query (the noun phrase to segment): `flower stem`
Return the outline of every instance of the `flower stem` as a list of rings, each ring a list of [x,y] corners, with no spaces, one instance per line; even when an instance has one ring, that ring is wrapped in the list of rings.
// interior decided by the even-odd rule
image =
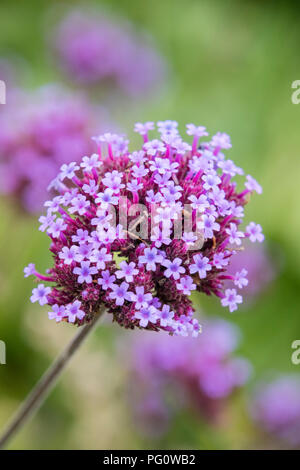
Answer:
[[[80,328],[78,332],[64,350],[60,354],[44,374],[17,411],[3,433],[0,438],[0,449],[4,448],[10,439],[23,427],[26,422],[39,408],[45,400],[52,389],[56,384],[60,376],[65,369],[71,359],[89,334],[90,334],[97,324],[104,311],[104,309],[97,314],[91,322]]]

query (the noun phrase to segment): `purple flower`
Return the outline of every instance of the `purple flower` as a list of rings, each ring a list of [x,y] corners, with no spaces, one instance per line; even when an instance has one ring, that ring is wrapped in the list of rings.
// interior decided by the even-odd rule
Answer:
[[[160,325],[166,327],[170,325],[174,317],[174,312],[172,311],[171,310],[169,305],[164,304],[162,310],[159,310],[158,313],[158,318],[160,322]]]
[[[207,141],[198,148],[199,135],[207,132],[189,126],[188,131],[194,135],[192,146],[180,137],[177,125],[174,121],[159,121],[158,127],[162,134],[161,139],[148,140],[148,131],[155,126],[148,124],[135,126],[143,136],[142,146],[129,155],[129,143],[126,136],[108,133],[94,137],[99,152],[71,166],[68,159],[60,174],[69,177],[65,184],[56,178],[57,195],[45,203],[46,214],[40,218],[41,227],[51,239],[50,247],[53,264],[45,275],[38,273],[32,265],[25,269],[25,276],[33,275],[42,281],[54,283],[43,299],[46,304],[67,307],[76,301],[81,302],[80,308],[86,315],[82,318],[66,313],[62,320],[80,325],[89,322],[102,307],[106,308],[116,322],[127,328],[141,327],[151,330],[163,330],[171,335],[196,337],[200,331],[190,296],[193,290],[220,298],[223,305],[233,311],[242,300],[233,287],[246,288],[246,265],[238,266],[232,273],[226,272],[239,251],[228,247],[229,243],[242,245],[243,238],[262,239],[261,227],[253,223],[248,225],[246,234],[239,231],[248,197],[249,189],[238,193],[236,182],[231,179],[242,172],[220,152],[221,147]],[[133,210],[135,202],[140,204],[138,218]],[[193,210],[187,210],[185,205],[191,205]]]
[[[238,345],[239,335],[239,330],[233,325],[220,319],[208,320],[204,319],[203,330],[200,341],[192,341],[188,338],[163,335],[137,335],[134,339],[130,338],[130,343],[126,349],[126,353],[130,352],[129,358],[130,372],[128,379],[129,397],[129,403],[136,419],[136,423],[148,437],[150,430],[157,438],[157,426],[163,434],[167,432],[178,412],[189,411],[192,415],[197,414],[209,425],[217,425],[226,409],[233,394],[237,394],[239,390],[248,381],[251,368],[249,363],[242,358],[237,357],[235,351]],[[199,330],[199,324],[195,318],[191,326],[197,336]],[[159,406],[147,406],[154,396]],[[180,400],[178,400],[178,388],[180,392]]]
[[[171,261],[167,259],[163,260],[162,265],[168,268],[164,271],[164,275],[168,278],[172,277],[176,280],[177,280],[181,277],[179,276],[185,272],[185,268],[179,265],[183,264],[182,263],[182,261],[180,258],[176,258],[172,261]]]
[[[210,206],[206,196],[203,194],[197,197],[194,195],[189,196],[188,199],[192,202],[191,207],[200,211],[205,211],[203,210]]]
[[[98,279],[98,283],[102,288],[103,290],[112,289],[114,285],[115,284],[113,284],[116,278],[116,276],[115,275],[111,275],[109,270],[105,270],[107,271],[102,271],[101,276],[103,277],[99,278]]]
[[[213,262],[214,266],[218,269],[222,269],[228,265],[229,261],[228,257],[226,257],[226,253],[222,252],[218,253],[215,253],[213,258]]]
[[[120,279],[124,277],[127,282],[133,282],[133,280],[134,276],[138,274],[138,269],[136,269],[136,263],[132,262],[128,263],[126,261],[122,261],[119,266],[120,266],[120,270],[116,271],[116,275],[118,279]]]
[[[226,289],[224,298],[221,299],[221,302],[222,306],[226,307],[228,306],[229,307],[229,311],[232,312],[236,310],[237,308],[237,304],[241,304],[242,302],[242,296],[237,294],[237,293],[236,289]]]
[[[35,264],[31,263],[26,267],[24,269],[24,277],[28,277],[32,275],[35,275],[36,273],[36,271]]]
[[[163,173],[162,175],[158,173],[155,174],[154,179],[155,183],[160,187],[163,187],[167,185],[171,177],[171,172],[169,171],[165,171],[165,169],[163,169]],[[153,166],[152,169],[153,167],[155,171],[155,169]]]
[[[74,234],[72,237],[72,242],[76,243],[77,242],[80,244],[86,243],[88,240],[89,232],[86,230],[78,229],[75,236]]]
[[[139,166],[135,165],[132,168],[133,176],[136,178],[141,178],[145,176],[146,176],[149,171],[148,169],[147,169],[142,165]]]
[[[90,203],[86,198],[86,197],[82,195],[78,195],[78,196],[73,199],[72,198],[71,204],[72,204],[70,208],[69,209],[70,213],[77,213],[80,215],[84,215],[90,205]]]
[[[92,275],[96,274],[99,270],[95,267],[90,266],[90,261],[82,261],[80,267],[76,267],[73,269],[73,273],[77,275],[78,275],[78,283],[82,283],[86,282],[88,284],[92,283]]]
[[[195,290],[196,288],[196,284],[193,283],[193,279],[189,276],[185,276],[181,278],[179,283],[176,284],[178,290],[183,291],[183,294],[187,295],[191,295],[191,290]]]
[[[194,264],[191,264],[189,269],[191,274],[198,273],[200,279],[205,279],[208,271],[211,271],[212,267],[210,263],[209,264],[209,259],[201,254],[198,254],[193,256],[193,258]]]
[[[109,85],[112,93],[121,92],[130,98],[148,93],[160,83],[164,75],[164,64],[162,59],[146,36],[134,30],[133,26],[114,17],[95,10],[88,11],[81,9],[76,9],[68,13],[58,26],[52,33],[55,51],[63,72],[75,83],[85,87]],[[143,129],[138,128],[138,132],[143,133]]]
[[[204,238],[208,239],[213,238],[214,234],[214,231],[219,231],[220,227],[220,226],[216,221],[215,223],[215,219],[213,215],[210,215],[204,214],[201,219],[198,223],[198,228],[203,231]]]
[[[49,215],[45,216],[41,216],[39,219],[39,221],[41,224],[39,228],[40,231],[44,232],[48,227],[52,225],[56,217],[52,215]]]
[[[91,262],[96,263],[96,266],[98,270],[103,270],[105,269],[106,263],[112,260],[112,255],[108,253],[106,248],[102,248],[99,250],[94,250],[89,258]]]
[[[147,327],[149,322],[156,324],[158,316],[157,314],[157,310],[152,306],[146,306],[148,307],[144,307],[139,310],[135,311],[134,317],[138,320],[140,320],[139,323],[140,326],[145,328],[146,327]]]
[[[147,194],[146,201],[151,204],[156,204],[160,202],[162,197],[160,193],[154,193],[153,189],[146,192],[148,193]]]
[[[75,176],[75,172],[79,170],[79,167],[76,162],[72,162],[68,164],[63,164],[61,167],[60,172],[58,177],[62,182],[65,178],[69,179],[71,179]]]
[[[145,295],[144,290],[145,290],[143,286],[137,286],[136,289],[136,293],[134,294],[132,294],[132,299],[131,297],[132,302],[135,302],[135,307],[136,309],[140,309],[143,307],[145,308],[151,300],[152,298],[152,294],[150,293],[146,293]]]
[[[225,134],[227,133],[222,133],[218,132],[217,134],[212,137],[211,145],[214,147],[218,147],[224,149],[228,149],[232,147],[229,135]]]
[[[262,188],[259,184],[252,176],[248,175],[246,176],[247,182],[246,180],[245,187],[250,191],[254,191],[258,193],[258,194],[262,194]]]
[[[41,306],[42,306],[48,303],[48,299],[47,297],[50,293],[51,292],[51,288],[49,287],[45,287],[44,284],[39,284],[38,287],[33,289],[31,298],[30,299],[32,303],[36,302],[38,301]]]
[[[139,257],[139,263],[146,264],[146,270],[149,271],[156,271],[156,264],[158,264],[162,263],[163,259],[163,257],[160,251],[156,248],[146,248],[143,255]]]
[[[90,180],[88,184],[84,184],[82,190],[83,188],[83,191],[91,196],[95,196],[98,193],[99,187],[94,180]]]
[[[198,237],[192,232],[184,232],[182,238],[183,241],[188,245],[193,245],[196,240],[197,242]]]
[[[78,256],[78,260],[82,261],[82,260],[86,258],[90,258],[93,248],[93,244],[89,243],[81,243],[77,249]]]
[[[142,150],[138,151],[136,151],[132,153],[132,154],[128,156],[131,161],[131,162],[136,164],[138,163],[142,164],[146,160],[145,156],[145,152]]]
[[[104,163],[99,159],[99,155],[98,154],[94,154],[90,156],[92,157],[84,156],[80,165],[80,166],[83,170],[87,172],[91,172],[93,169],[97,169]]]
[[[178,129],[177,131],[178,124],[176,121],[168,120],[164,121],[158,121],[157,123],[158,131],[159,133],[164,134],[173,133],[178,134]]]
[[[81,302],[77,300],[76,300],[72,303],[67,305],[65,311],[65,312],[68,316],[68,320],[70,323],[74,323],[76,320],[77,319],[81,320],[84,318],[85,314],[85,312],[80,308],[81,306]]]
[[[248,273],[246,269],[242,269],[242,271],[238,272],[236,272],[235,277],[234,283],[237,287],[241,289],[244,287],[248,285],[248,280],[246,277]]]
[[[61,234],[67,227],[67,225],[62,218],[58,218],[57,220],[53,221],[51,225],[49,227],[47,233],[53,237],[54,238],[59,238]]]
[[[239,246],[241,245],[241,238],[243,238],[245,236],[243,232],[239,231],[238,230],[236,224],[232,223],[230,223],[230,227],[226,229],[226,232],[229,236],[229,241],[231,244],[235,244]]]
[[[118,198],[117,196],[113,196],[113,190],[109,188],[108,188],[103,192],[98,194],[95,202],[100,204],[102,209],[108,209],[110,204],[117,205],[118,203]]]
[[[50,312],[48,312],[48,317],[50,320],[55,319],[57,323],[62,321],[63,318],[67,315],[65,307],[62,305],[54,304],[52,307],[52,311]]]
[[[142,183],[138,183],[138,180],[133,180],[127,184],[127,188],[130,192],[135,193],[136,193],[143,188],[143,184]]]
[[[210,172],[212,173],[208,173],[202,176],[203,181],[205,182],[203,186],[206,190],[210,190],[215,188],[219,183],[220,185],[221,180],[218,175],[214,172]]]
[[[82,257],[78,252],[78,247],[74,245],[73,244],[70,248],[68,247],[63,247],[62,250],[59,254],[59,258],[63,260],[64,262],[64,264],[69,265],[73,262],[80,262],[82,258]]]
[[[222,169],[224,174],[228,174],[232,177],[233,177],[237,174],[241,175],[242,173],[243,175],[243,170],[235,165],[233,161],[229,160],[223,160],[218,163],[218,166]]]
[[[163,153],[166,149],[165,145],[160,141],[156,139],[153,140],[148,142],[147,141],[144,145],[144,148],[148,155],[153,156],[157,154],[159,152]]]
[[[289,444],[290,446],[298,448],[300,443],[299,429],[300,425],[300,380],[297,374],[281,375],[269,383],[262,383],[257,386],[252,398],[250,411],[253,418],[265,431]]]
[[[147,133],[151,130],[154,130],[154,122],[150,122],[150,121],[143,124],[141,123],[136,123],[134,127],[134,131],[138,133],[143,136],[149,134]]]
[[[35,212],[40,210],[47,196],[47,186],[51,194],[63,192],[65,187],[71,180],[65,178],[72,178],[76,176],[78,168],[77,163],[81,156],[92,151],[93,144],[87,137],[92,131],[94,126],[95,110],[93,106],[81,96],[76,97],[61,87],[50,85],[31,92],[14,89],[5,107],[1,108],[0,124],[1,132],[0,138],[1,152],[0,163],[1,169],[0,192],[14,197],[26,212]],[[63,203],[57,200],[53,200],[53,206],[47,215],[57,211],[58,205]],[[56,177],[61,167],[60,178]],[[21,131],[11,132],[15,128]]]
[[[63,203],[62,197],[60,196],[56,197],[55,197],[50,201],[46,201],[44,204],[45,207],[48,207],[47,214],[49,215],[53,213],[54,212],[58,212],[61,204]]]
[[[132,293],[128,291],[129,286],[126,282],[122,282],[121,285],[112,285],[112,292],[110,292],[109,296],[111,299],[115,299],[116,305],[121,306],[124,304],[125,300],[132,301]]]
[[[151,241],[153,241],[154,242],[156,247],[159,248],[164,244],[164,245],[168,245],[171,243],[171,239],[170,237],[171,233],[169,229],[166,227],[163,228],[163,230],[160,230],[159,227],[154,227],[153,232],[153,234],[151,236]]]
[[[247,277],[249,281],[248,285],[244,287],[243,295],[244,301],[246,298],[246,303],[255,299],[258,295],[263,293],[274,279],[278,273],[278,263],[272,252],[271,255],[264,245],[260,244],[253,244],[249,242],[245,244],[245,249],[236,253],[235,256],[231,257],[231,261],[226,270],[226,274],[235,277],[236,272],[241,272],[245,267],[248,273]],[[228,281],[227,286],[231,287],[231,281]]]
[[[106,186],[114,193],[118,194],[125,186],[122,182],[121,184],[122,176],[124,176],[117,171],[114,171],[110,173],[106,173],[105,178],[103,178],[102,183]]]
[[[260,243],[264,241],[264,235],[263,235],[261,226],[258,224],[253,223],[255,222],[251,222],[246,228],[246,230],[245,235],[250,238],[248,239],[252,242],[256,242],[256,241],[260,242]]]
[[[206,131],[206,127],[202,126],[196,126],[193,124],[188,124],[186,126],[187,130],[186,134],[187,133],[188,135],[195,136],[199,138],[203,136],[208,136],[208,134]]]

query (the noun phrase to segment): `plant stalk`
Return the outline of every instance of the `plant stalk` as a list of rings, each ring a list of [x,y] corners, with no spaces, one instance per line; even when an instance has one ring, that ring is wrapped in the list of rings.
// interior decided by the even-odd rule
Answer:
[[[104,311],[102,309],[91,322],[82,327],[80,327],[78,332],[64,350],[60,354],[41,378],[29,394],[5,429],[0,438],[0,449],[3,449],[14,436],[34,414],[40,407],[56,384],[62,373],[72,358],[83,342],[96,326]]]

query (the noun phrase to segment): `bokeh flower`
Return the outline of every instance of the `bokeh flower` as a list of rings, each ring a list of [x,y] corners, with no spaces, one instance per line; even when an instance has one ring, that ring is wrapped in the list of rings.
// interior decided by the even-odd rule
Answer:
[[[261,426],[263,430],[295,447],[300,446],[300,376],[297,374],[283,375],[268,383],[260,384],[254,394],[251,405],[251,414],[255,421]]]
[[[26,211],[33,212],[40,210],[47,196],[47,187],[63,163],[65,163],[63,172],[66,176],[71,174],[77,169],[75,162],[73,169],[68,165],[68,161],[78,161],[85,153],[90,153],[93,147],[89,138],[90,134],[96,129],[105,129],[105,110],[98,108],[97,113],[97,120],[102,113],[103,122],[96,126],[96,111],[80,94],[75,97],[57,86],[49,86],[30,93],[15,90],[8,103],[0,109],[0,193],[13,196]],[[74,211],[81,207],[83,201],[82,198],[74,202]]]
[[[226,405],[233,392],[244,385],[247,381],[251,372],[251,366],[246,360],[236,355],[235,351],[240,341],[240,330],[230,323],[220,319],[203,320],[203,334],[195,341],[191,341],[187,338],[171,338],[166,335],[153,335],[145,334],[135,337],[129,348],[128,400],[135,420],[135,424],[146,433],[157,437],[166,432],[173,419],[184,410],[192,410],[198,417],[212,424],[217,424]]]
[[[73,172],[76,167],[72,168],[68,166],[68,162],[77,161],[85,154],[91,152],[92,148],[89,137],[92,131],[105,129],[105,112],[99,109],[97,113],[98,122],[96,127],[96,110],[82,97],[78,95],[75,97],[57,86],[49,86],[30,93],[15,90],[8,103],[1,108],[0,119],[0,190],[2,194],[13,195],[26,211],[33,212],[41,210],[43,201],[47,198],[47,186],[57,173],[62,164],[65,163],[64,171],[67,177],[67,172]],[[81,205],[79,199],[74,206]],[[99,121],[102,112],[103,122]]]
[[[136,32],[130,24],[121,20],[96,11],[83,11],[75,10],[68,13],[55,30],[52,39],[61,67],[71,81],[87,86],[105,84],[121,90],[125,94],[132,96],[144,94],[161,83],[164,73],[164,64],[162,58],[152,46],[148,38],[140,33]]]
[[[172,133],[176,136],[175,143],[168,143],[170,134],[162,133],[160,139],[149,140],[143,125],[136,126],[137,131],[143,135],[144,144],[138,151],[144,162],[131,157],[126,137],[108,133],[94,138],[99,151],[90,158],[84,156],[82,162],[70,162],[63,165],[53,184],[59,194],[45,204],[47,212],[40,219],[40,230],[46,231],[51,240],[50,250],[53,255],[53,264],[45,276],[36,272],[32,264],[25,268],[25,276],[33,274],[39,279],[52,283],[51,292],[47,293],[48,304],[65,307],[64,321],[69,321],[69,306],[79,300],[82,314],[70,317],[78,326],[91,320],[100,307],[105,306],[107,310],[120,325],[129,328],[139,327],[157,331],[161,329],[171,334],[183,336],[197,336],[201,328],[194,314],[190,293],[196,291],[219,297],[222,305],[233,312],[242,301],[242,296],[236,291],[247,284],[245,269],[233,275],[226,273],[228,263],[236,253],[236,240],[241,245],[244,239],[253,237],[253,230],[242,231],[237,229],[242,222],[241,211],[249,199],[250,188],[240,192],[230,174],[223,172],[220,163],[226,161],[220,146],[228,147],[229,137],[218,137],[219,149],[208,140],[198,149],[198,127],[193,139],[195,150],[187,143],[188,150],[183,154],[177,151],[178,141],[182,140],[173,121],[158,124],[163,133],[172,126]],[[137,178],[138,184],[133,191],[132,182],[136,175],[136,168],[141,166],[145,169]],[[195,160],[207,162],[206,169],[194,170]],[[190,224],[189,232],[178,231],[178,223]],[[255,224],[257,235],[252,241],[262,241],[262,234]],[[195,233],[196,241],[191,244],[191,232]],[[167,177],[157,180],[157,175]],[[209,230],[206,222],[209,218]]]

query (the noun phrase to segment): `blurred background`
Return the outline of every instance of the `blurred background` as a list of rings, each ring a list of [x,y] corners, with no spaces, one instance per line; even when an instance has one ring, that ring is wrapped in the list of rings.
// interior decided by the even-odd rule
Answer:
[[[31,281],[23,278],[23,267],[34,260],[41,271],[50,263],[47,237],[39,231],[37,219],[47,185],[60,164],[90,151],[90,136],[108,129],[126,132],[134,144],[141,141],[132,131],[136,121],[173,119],[179,121],[181,129],[189,122],[206,126],[211,135],[219,131],[230,133],[233,145],[228,156],[263,185],[263,195],[254,197],[246,212],[247,221],[255,220],[263,226],[267,242],[242,254],[241,264],[248,266],[250,284],[244,306],[233,314],[224,311],[217,300],[198,295],[194,301],[207,332],[188,348],[180,340],[172,344],[155,334],[129,332],[111,324],[109,317],[84,346],[54,391],[35,417],[11,443],[10,448],[33,449],[174,449],[189,448],[210,449],[287,448],[300,446],[300,366],[292,363],[292,342],[300,338],[299,294],[300,290],[299,145],[300,105],[291,104],[292,82],[300,78],[299,21],[293,2],[277,2],[202,0],[170,0],[143,2],[136,0],[47,2],[42,0],[2,0],[0,8],[0,79],[5,81],[7,90],[6,105],[0,105],[0,338],[7,345],[7,365],[0,365],[0,429],[53,359],[76,332],[70,325],[57,325],[47,319],[47,308],[30,305]],[[235,377],[236,365],[243,363],[244,376]]]

